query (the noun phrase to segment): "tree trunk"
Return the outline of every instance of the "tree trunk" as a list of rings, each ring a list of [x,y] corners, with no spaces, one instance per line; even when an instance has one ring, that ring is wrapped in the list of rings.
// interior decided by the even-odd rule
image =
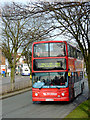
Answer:
[[[12,92],[14,89],[15,77],[15,68],[13,66],[11,69],[11,88]]]
[[[89,99],[90,97],[90,54],[88,54],[88,82],[89,92],[88,96],[89,94]]]
[[[90,100],[90,53],[88,53],[88,70],[87,68],[88,74],[88,85],[89,89],[88,94],[88,100]],[[90,107],[88,103],[88,117],[90,117]]]

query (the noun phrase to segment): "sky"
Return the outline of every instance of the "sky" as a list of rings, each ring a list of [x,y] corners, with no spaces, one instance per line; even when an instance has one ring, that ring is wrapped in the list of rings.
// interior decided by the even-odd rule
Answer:
[[[0,0],[0,4],[8,3],[13,2],[22,3],[26,3],[30,1],[31,0]],[[33,0],[33,1],[34,1],[35,0]]]
[[[19,2],[24,3],[31,1],[45,1],[43,2],[50,1],[60,2],[67,1],[65,2],[70,1],[76,1],[74,2],[81,1],[90,1],[88,0],[0,0],[1,5],[2,4],[6,2],[6,3],[9,2],[13,2],[11,1],[15,2]]]

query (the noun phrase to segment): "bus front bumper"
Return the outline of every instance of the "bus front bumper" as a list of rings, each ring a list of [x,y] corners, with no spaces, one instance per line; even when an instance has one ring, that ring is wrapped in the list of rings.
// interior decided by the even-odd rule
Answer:
[[[42,98],[34,97],[33,96],[32,101],[70,101],[69,97],[65,97],[57,98]]]

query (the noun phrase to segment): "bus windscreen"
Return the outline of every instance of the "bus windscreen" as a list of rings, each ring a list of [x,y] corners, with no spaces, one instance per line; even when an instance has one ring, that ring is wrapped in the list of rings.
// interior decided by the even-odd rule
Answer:
[[[35,59],[34,62],[34,66],[33,67],[35,71],[42,70],[66,70],[66,59],[65,58],[62,58],[58,59]]]
[[[55,73],[51,72],[49,73],[47,72],[45,73],[33,73],[33,88],[48,88],[49,87],[54,88],[62,86],[67,86],[68,82],[67,76],[67,72],[53,72]]]

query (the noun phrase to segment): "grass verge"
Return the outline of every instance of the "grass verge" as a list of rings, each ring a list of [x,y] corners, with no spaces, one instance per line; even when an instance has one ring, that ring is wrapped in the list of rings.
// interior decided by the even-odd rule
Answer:
[[[87,100],[82,103],[75,109],[69,114],[64,118],[90,118],[90,99],[88,100]]]

